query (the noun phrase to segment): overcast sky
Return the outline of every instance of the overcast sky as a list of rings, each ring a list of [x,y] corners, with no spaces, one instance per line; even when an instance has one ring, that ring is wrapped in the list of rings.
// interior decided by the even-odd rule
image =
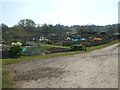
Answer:
[[[118,1],[120,0],[1,0],[0,3],[0,16],[1,18],[0,23],[4,23],[8,25],[8,26],[12,26],[16,24],[22,19],[31,19],[37,24],[44,24],[44,23],[56,25],[55,24],[69,25],[67,26],[74,25],[85,25],[89,24],[102,25],[114,24],[118,23]]]

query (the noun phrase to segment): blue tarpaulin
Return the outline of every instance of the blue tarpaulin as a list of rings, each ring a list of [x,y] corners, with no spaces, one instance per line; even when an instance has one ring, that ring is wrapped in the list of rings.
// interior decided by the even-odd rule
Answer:
[[[87,39],[84,38],[80,38],[82,39],[71,39],[71,41],[82,41]]]
[[[30,56],[40,54],[40,50],[39,47],[32,47],[34,46],[30,47],[31,46],[27,47],[23,47],[22,51],[23,53],[23,55],[28,56]]]

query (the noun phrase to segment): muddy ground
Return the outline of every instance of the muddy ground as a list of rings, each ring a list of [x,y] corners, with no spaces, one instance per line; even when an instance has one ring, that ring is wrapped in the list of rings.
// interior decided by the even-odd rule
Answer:
[[[86,53],[79,54],[66,56],[62,56],[53,58],[39,60],[25,61],[18,63],[5,66],[11,70],[11,77],[14,78],[15,86],[17,88],[117,88],[118,86],[118,56],[120,53],[118,53],[118,44],[117,44],[101,49]]]

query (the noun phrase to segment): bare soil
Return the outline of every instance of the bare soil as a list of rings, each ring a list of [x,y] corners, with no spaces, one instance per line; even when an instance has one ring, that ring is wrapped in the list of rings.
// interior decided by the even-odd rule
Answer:
[[[10,65],[5,66],[11,70],[11,77],[15,78],[14,79],[16,89],[17,88],[117,88],[118,86],[118,56],[120,53],[118,53],[118,44],[114,44],[114,45],[101,49],[86,53],[79,54],[66,56],[61,56],[53,58],[46,59],[40,60],[24,61],[19,63],[15,63]]]
[[[70,49],[64,48],[48,48],[47,51],[49,51],[51,53],[57,53],[62,52],[66,52],[70,51]]]

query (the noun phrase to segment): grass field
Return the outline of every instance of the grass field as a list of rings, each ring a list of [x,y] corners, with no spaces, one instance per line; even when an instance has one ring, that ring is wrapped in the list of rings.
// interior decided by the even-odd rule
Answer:
[[[51,54],[41,55],[33,56],[25,57],[10,59],[2,59],[1,58],[2,62],[3,67],[8,64],[16,63],[19,62],[27,60],[38,60],[47,58],[51,58],[59,56],[63,56],[77,54],[84,53],[92,51],[106,47],[112,45],[119,42],[117,41],[119,40],[114,40],[116,41],[113,41],[109,43],[97,46],[91,47],[87,47],[87,51],[73,51],[67,52],[57,53]],[[2,80],[3,80],[2,83],[3,83],[2,86],[4,88],[10,88],[15,84],[11,81],[13,80],[9,77],[9,72],[11,71],[8,70],[3,68],[2,75],[3,75]],[[43,46],[48,47],[55,47],[52,45],[47,45],[47,46],[43,44]],[[55,45],[57,47],[62,47],[63,49],[63,46],[59,46]],[[66,47],[64,48],[68,48],[70,47]]]

